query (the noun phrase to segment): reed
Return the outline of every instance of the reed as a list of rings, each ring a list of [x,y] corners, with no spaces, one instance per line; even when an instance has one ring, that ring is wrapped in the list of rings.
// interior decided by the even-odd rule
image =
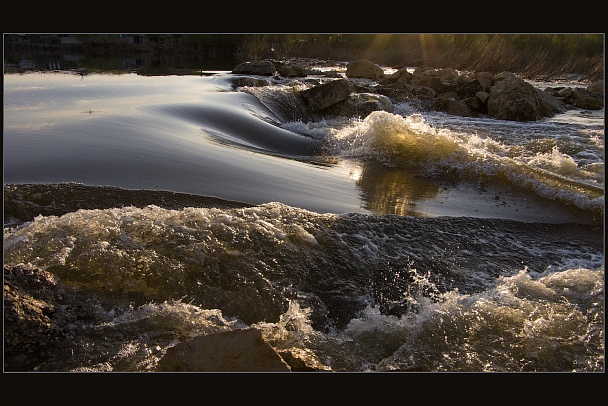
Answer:
[[[241,46],[245,56],[249,58],[264,58],[267,50],[273,49],[276,57],[302,57],[341,60],[368,59],[380,64],[396,66],[418,66],[425,65],[441,68],[449,67],[461,70],[493,72],[510,71],[525,77],[553,77],[571,74],[580,75],[587,80],[604,79],[604,34],[347,34],[265,35],[252,34],[246,36]]]

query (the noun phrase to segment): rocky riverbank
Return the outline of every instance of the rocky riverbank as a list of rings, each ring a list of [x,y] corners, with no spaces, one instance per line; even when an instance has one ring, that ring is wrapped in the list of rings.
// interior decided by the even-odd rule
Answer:
[[[356,60],[345,65],[345,71],[322,70],[305,61],[278,61],[268,59],[241,63],[232,70],[233,74],[256,76],[251,78],[240,78],[236,84],[240,86],[268,86],[270,82],[258,77],[263,76],[278,78],[314,77],[307,82],[314,84],[311,88],[301,91],[294,89],[294,93],[298,94],[313,118],[328,116],[365,116],[375,110],[391,111],[393,103],[404,102],[413,102],[422,108],[443,111],[449,114],[467,117],[485,115],[497,119],[517,121],[534,121],[573,109],[599,110],[604,107],[603,95],[604,81],[600,80],[584,87],[556,87],[539,90],[510,71],[493,74],[486,72],[462,72],[448,68],[438,69],[427,66],[418,67],[412,73],[410,68],[402,67],[387,75],[380,66],[368,60]]]

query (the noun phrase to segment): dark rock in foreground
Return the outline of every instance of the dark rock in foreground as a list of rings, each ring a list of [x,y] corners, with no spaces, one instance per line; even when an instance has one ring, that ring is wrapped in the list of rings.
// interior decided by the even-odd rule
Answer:
[[[263,338],[259,330],[249,328],[202,336],[178,344],[168,349],[156,368],[156,372],[291,372],[291,368]]]
[[[10,372],[53,371],[67,371],[74,366],[67,354],[73,354],[75,347],[90,342],[85,333],[91,324],[102,324],[109,315],[100,310],[101,298],[94,292],[63,283],[54,274],[38,268],[24,265],[8,266],[4,265],[4,370]],[[264,340],[258,329],[243,329],[200,336],[180,343],[168,349],[157,365],[156,371],[167,372],[171,371],[256,372],[298,372],[333,371],[320,362],[312,352],[297,348],[292,348],[278,352]],[[116,306],[117,302],[109,298],[112,303],[106,307]],[[131,369],[128,365],[121,365],[126,371]],[[121,304],[126,307],[130,304],[126,302]]]

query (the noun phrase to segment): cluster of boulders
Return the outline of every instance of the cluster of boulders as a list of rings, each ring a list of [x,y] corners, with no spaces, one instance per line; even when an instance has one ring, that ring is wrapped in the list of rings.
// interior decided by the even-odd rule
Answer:
[[[420,67],[412,72],[406,68],[402,68],[387,76],[379,65],[367,60],[357,60],[347,64],[345,74],[334,71],[320,71],[273,60],[259,60],[240,64],[232,70],[233,74],[286,77],[322,76],[333,80],[318,80],[313,87],[297,92],[310,112],[318,116],[364,116],[375,110],[391,111],[394,102],[415,101],[422,107],[460,116],[472,116],[485,115],[498,119],[518,121],[532,121],[562,113],[573,108],[596,110],[603,108],[603,79],[583,88],[562,87],[539,89],[510,72],[495,74],[487,72],[462,72],[449,68],[437,69],[426,66]],[[271,84],[263,79],[241,78],[240,86],[261,86]],[[367,81],[356,81],[356,79],[367,79]]]

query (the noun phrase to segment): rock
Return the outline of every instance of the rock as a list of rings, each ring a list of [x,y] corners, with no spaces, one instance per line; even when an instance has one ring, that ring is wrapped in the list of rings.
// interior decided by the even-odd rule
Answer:
[[[33,371],[55,354],[64,354],[77,331],[69,327],[79,318],[90,320],[91,311],[86,298],[60,285],[57,278],[47,271],[35,267],[20,265],[9,267],[4,265],[4,371]]]
[[[420,85],[406,85],[405,88],[409,90],[415,95],[418,97],[432,98],[436,97],[438,92],[434,89],[428,86]]]
[[[419,86],[423,86],[431,88],[438,93],[443,93],[453,91],[457,91],[458,86],[455,81],[458,75],[454,69],[442,69],[438,70],[430,68],[420,72],[415,71],[411,79],[411,84]]]
[[[302,99],[306,107],[312,112],[320,111],[346,99],[352,91],[352,86],[347,79],[337,79],[325,83],[299,92],[298,94]]]
[[[494,118],[515,121],[532,121],[537,120],[548,113],[541,106],[541,100],[538,92],[532,85],[518,78],[511,74],[499,74],[501,78],[491,89],[487,103],[488,115]]]
[[[281,357],[263,338],[260,331],[256,329],[249,328],[201,336],[180,343],[168,349],[157,365],[156,372],[290,372],[291,368]]]
[[[460,96],[464,98],[474,96],[477,92],[485,90],[484,88],[478,79],[474,79],[458,86],[456,91]]]
[[[233,69],[231,73],[236,74],[250,74],[268,76],[272,76],[277,74],[277,69],[271,61],[265,60],[260,60],[256,61],[251,61],[242,63],[238,65]]]
[[[350,94],[346,99],[327,108],[322,111],[323,114],[334,116],[351,117],[365,117],[371,113],[371,112],[379,110],[393,112],[394,108],[390,99],[386,96],[378,94],[364,93]]]
[[[471,109],[471,110],[477,112],[481,112],[485,110],[485,105],[479,97],[475,96],[472,96],[461,100]]]
[[[397,88],[403,87],[406,83],[407,84],[411,83],[412,75],[406,68],[401,68],[392,74],[381,79],[378,83],[382,86],[389,86],[393,85]]]
[[[295,347],[279,351],[280,356],[290,365],[291,371],[296,372],[333,372],[331,368],[326,366],[321,363],[313,352],[309,350]]]
[[[540,101],[539,110],[542,117],[551,117],[557,114],[563,113],[568,110],[568,108],[565,103],[561,100],[553,96],[549,93],[536,88],[537,93]]]
[[[590,85],[587,89],[566,87],[547,87],[544,93],[548,94],[563,103],[563,109],[567,109],[567,105],[582,109],[594,110],[598,110],[604,107],[603,95],[603,87],[595,86]],[[602,93],[587,90],[590,88],[594,89],[597,91],[601,91]]]
[[[491,87],[494,83],[494,76],[489,72],[477,72],[473,75],[474,77],[473,78],[477,80],[481,85],[483,88],[483,90],[489,93]]]
[[[346,70],[346,76],[350,78],[363,78],[372,79],[376,80],[384,77],[384,71],[377,65],[370,61],[364,59],[360,59],[349,63]]]
[[[497,74],[493,76],[493,85],[495,85],[499,82],[506,79],[510,79],[517,78],[517,77],[514,73],[506,71]]]
[[[305,77],[308,75],[308,71],[304,68],[296,65],[290,65],[277,61],[271,61],[275,67],[277,71],[281,76],[288,77]]]
[[[465,101],[461,100],[447,99],[445,102],[445,111],[450,114],[465,117],[470,117],[474,115],[469,107]]]
[[[425,74],[431,74],[434,76],[438,77],[443,80],[450,81],[454,81],[458,78],[459,74],[458,73],[455,69],[449,68],[443,68],[441,69],[435,69],[431,71],[431,70],[426,71]]]
[[[267,80],[259,78],[245,77],[237,77],[231,81],[233,88],[244,87],[260,87],[267,86],[271,83]]]
[[[440,99],[449,99],[460,100],[461,98],[457,93],[453,92],[445,92],[447,93],[442,93],[437,96],[439,100]]]
[[[597,93],[591,92],[585,89],[577,88],[573,89],[572,98],[572,106],[582,109],[595,110],[600,110],[604,105],[603,96]]]
[[[573,93],[573,89],[570,87],[566,87],[558,90],[556,96],[563,98],[567,98],[572,97]]]
[[[411,82],[413,85],[430,87],[435,90],[442,89],[442,84],[440,78],[432,75],[428,75],[424,72],[420,74],[413,74]],[[439,91],[442,93],[444,91]]]
[[[586,88],[587,91],[599,94],[603,96],[604,94],[604,80],[599,80],[594,82]]]
[[[487,105],[487,101],[489,97],[489,93],[488,93],[485,91],[480,91],[475,94],[475,95],[484,105],[485,106]]]
[[[341,73],[337,71],[325,71],[327,72],[322,72],[321,75],[328,78],[341,78],[343,77]]]

